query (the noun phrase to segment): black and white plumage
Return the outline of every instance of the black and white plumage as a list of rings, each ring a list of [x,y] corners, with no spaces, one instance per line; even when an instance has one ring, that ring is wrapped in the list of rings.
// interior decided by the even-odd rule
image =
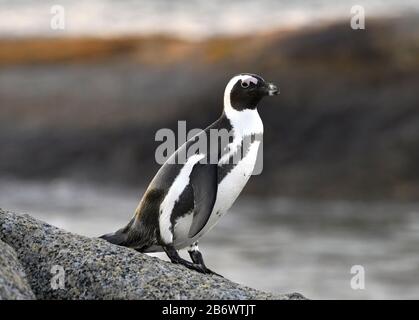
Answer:
[[[130,247],[141,252],[165,251],[172,262],[182,264],[192,269],[205,273],[214,273],[205,266],[201,253],[198,249],[198,240],[215,225],[219,218],[229,210],[246,184],[252,173],[255,165],[263,131],[263,124],[256,107],[264,96],[279,94],[277,87],[254,74],[239,74],[231,79],[227,84],[224,95],[224,108],[221,117],[210,126],[182,145],[160,169],[149,185],[137,208],[134,216],[127,226],[113,233],[101,237],[114,244]],[[230,134],[230,138],[221,143],[218,139],[215,148],[209,145],[215,142],[210,139],[210,129],[217,130],[227,130]],[[207,150],[189,153],[190,150],[198,139],[207,139]],[[183,259],[178,255],[177,249],[187,248],[193,262]],[[182,164],[177,160],[181,154],[189,155]],[[239,161],[232,161],[236,154],[240,153]]]

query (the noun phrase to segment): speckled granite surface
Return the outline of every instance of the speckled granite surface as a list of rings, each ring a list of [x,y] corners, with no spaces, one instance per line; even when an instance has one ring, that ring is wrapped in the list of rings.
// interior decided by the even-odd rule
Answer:
[[[18,259],[15,251],[8,245],[0,240],[0,300],[23,300],[34,299],[35,297],[27,281],[23,268]]]
[[[27,215],[22,215],[0,210],[0,239],[11,246],[14,250],[26,274],[30,286],[37,299],[301,299],[300,294],[271,294],[248,288],[216,276],[203,275],[180,266],[126,248],[113,245],[101,239],[90,238],[70,233],[35,219]],[[58,269],[64,270],[64,288],[54,284],[60,283],[54,277]],[[16,262],[12,249],[4,259],[11,261],[10,268],[15,270]],[[31,292],[27,289],[27,298],[31,297]]]

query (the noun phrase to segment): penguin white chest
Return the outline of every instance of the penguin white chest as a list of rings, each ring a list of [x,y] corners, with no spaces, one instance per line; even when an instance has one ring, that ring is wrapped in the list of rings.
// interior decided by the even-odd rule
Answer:
[[[243,156],[223,179],[218,186],[217,197],[211,217],[217,220],[216,216],[221,216],[231,207],[245,186],[253,172],[258,156],[258,151],[260,146],[261,140],[256,139],[252,140],[251,137],[257,135],[262,138],[263,132],[263,124],[256,109],[252,110],[237,111],[233,110],[225,111],[233,127],[234,133],[234,139],[230,146],[231,153],[226,155],[221,158],[219,164],[225,163],[234,151],[241,147],[243,142],[249,143],[247,153],[243,152]]]
[[[253,172],[258,158],[258,153],[261,141],[256,139],[249,145],[247,152],[235,165],[232,169],[221,181],[218,186],[216,201],[210,217],[206,225],[193,240],[198,239],[212,228],[223,215],[230,209],[245,186]],[[219,165],[228,160],[231,154],[235,152],[235,148],[239,147],[243,141],[249,141],[248,138],[253,135],[263,136],[263,124],[258,114],[257,110],[250,110],[240,111],[230,110],[226,113],[233,127],[234,133],[233,143],[229,146],[232,152],[223,156],[220,160]]]
[[[239,112],[230,109],[227,115],[232,125],[234,131],[233,140],[228,146],[228,152],[220,158],[218,165],[222,166],[232,162],[234,164],[232,168],[218,184],[216,200],[212,211],[208,221],[202,230],[193,238],[189,238],[187,235],[192,222],[193,213],[189,213],[177,221],[174,231],[176,236],[175,247],[180,248],[188,246],[195,242],[211,229],[225,213],[229,210],[236,200],[245,186],[253,172],[258,158],[258,153],[261,141],[260,139],[251,139],[252,135],[263,136],[263,124],[258,114],[257,110],[247,110]],[[242,146],[242,142],[247,143],[247,152],[242,152],[242,158],[238,159],[231,158]]]
[[[238,162],[233,168],[223,179],[218,186],[216,201],[210,218],[208,222],[208,229],[206,231],[213,227],[220,217],[228,211],[234,203],[241,192],[247,183],[254,169],[257,160],[258,150],[260,145],[260,141],[254,141],[249,147],[249,149],[245,157]]]
[[[226,212],[230,209],[245,186],[253,172],[257,159],[260,141],[253,141],[246,154],[221,181],[218,186],[216,201],[209,219],[204,228],[194,237],[192,239],[188,237],[189,230],[192,223],[193,216],[193,212],[189,212],[184,216],[177,220],[174,227],[175,241],[175,247],[180,249],[189,246],[209,231]]]

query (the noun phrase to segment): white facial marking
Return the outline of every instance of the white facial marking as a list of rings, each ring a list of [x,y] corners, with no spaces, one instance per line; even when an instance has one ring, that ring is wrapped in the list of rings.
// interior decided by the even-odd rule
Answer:
[[[178,200],[180,196],[185,188],[189,183],[190,179],[190,175],[192,171],[195,164],[206,156],[202,154],[196,154],[189,157],[187,161],[180,171],[178,175],[175,179],[166,196],[162,202],[160,206],[159,228],[160,228],[161,237],[164,243],[168,244],[173,242],[173,234],[171,230],[171,223],[170,218],[175,204]]]
[[[256,84],[258,83],[258,79],[252,76],[248,75],[237,75],[230,80],[227,85],[224,94],[224,108],[225,110],[230,109],[234,109],[231,104],[230,97],[230,95],[231,91],[236,83],[240,80],[248,84],[252,83]]]
[[[236,83],[240,80],[243,82],[253,83],[257,84],[258,81],[255,77],[247,75],[239,75],[232,78],[227,85],[225,90],[224,97],[224,110],[227,117],[230,121],[233,127],[236,136],[241,136],[254,134],[263,133],[263,124],[256,109],[246,109],[239,111],[233,108],[231,104],[230,98],[230,94],[232,89]],[[241,141],[236,141],[235,144],[241,143]]]
[[[234,86],[239,80],[243,81],[252,82],[257,84],[258,80],[254,77],[247,75],[239,75],[232,78],[227,85],[225,90],[224,97],[224,111],[227,117],[230,121],[233,127],[234,132],[236,137],[242,137],[246,135],[257,134],[263,133],[263,124],[258,113],[257,109],[245,109],[240,111],[233,108],[231,104],[230,97],[231,90]],[[241,143],[240,139],[232,142],[237,145]]]
[[[242,83],[246,84],[247,86],[251,85],[249,84],[252,83],[256,85],[257,85],[258,81],[256,78],[250,76],[246,77],[248,78],[242,79]]]

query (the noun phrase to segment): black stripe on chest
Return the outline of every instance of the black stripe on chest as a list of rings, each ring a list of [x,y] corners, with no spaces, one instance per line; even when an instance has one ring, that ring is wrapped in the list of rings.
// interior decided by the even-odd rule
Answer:
[[[200,153],[204,153],[206,163],[212,163],[214,160],[217,164],[223,153],[222,150],[224,150],[228,144],[232,141],[232,127],[228,118],[223,114],[219,119],[194,138],[189,140],[185,146],[187,155],[189,156],[196,152],[195,147],[199,139],[206,139],[206,150],[199,150]],[[194,210],[194,196],[192,187],[189,183],[183,191],[178,199],[175,203],[170,219],[173,228],[177,220]],[[222,130],[225,132],[230,133],[231,139],[226,140],[220,138],[215,141],[211,141],[212,136],[210,130]],[[219,178],[216,180],[220,181]]]
[[[236,151],[229,157],[228,162],[219,165],[218,170],[218,184],[220,184],[223,179],[237,166],[239,162],[243,160],[248,154],[250,150],[251,145],[256,141],[262,141],[262,136],[261,132],[260,134],[252,134],[248,136],[244,136]],[[228,154],[228,148],[225,149],[224,154]]]

